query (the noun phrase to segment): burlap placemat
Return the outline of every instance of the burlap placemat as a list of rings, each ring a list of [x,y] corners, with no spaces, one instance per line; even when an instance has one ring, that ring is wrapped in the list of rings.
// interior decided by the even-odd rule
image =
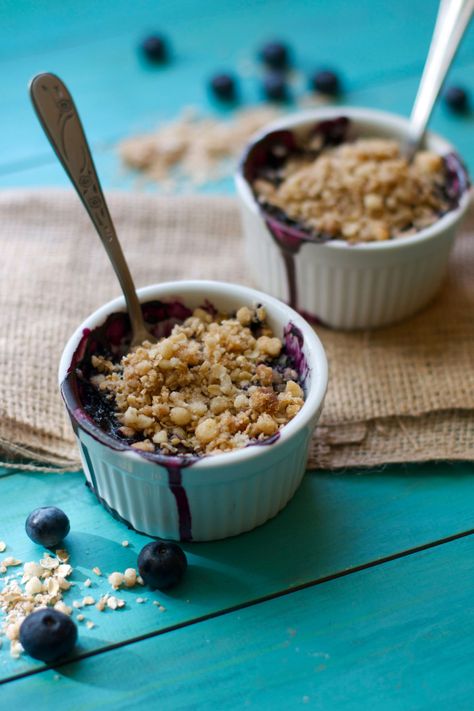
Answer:
[[[402,324],[373,332],[344,333],[318,328],[330,362],[330,383],[321,421],[314,438],[308,466],[332,468],[435,459],[474,459],[474,242],[468,224],[456,244],[445,286],[430,307]],[[80,321],[105,301],[120,294],[118,285],[101,245],[78,200],[70,191],[49,190],[45,191],[7,191],[0,194],[0,393],[0,443],[3,461],[14,466],[18,458],[32,458],[42,467],[78,468],[78,455],[57,387],[56,372],[63,345]],[[219,197],[184,197],[162,198],[151,195],[118,193],[110,195],[111,210],[137,285],[182,278],[205,278],[251,284],[244,262],[238,214],[234,199]]]

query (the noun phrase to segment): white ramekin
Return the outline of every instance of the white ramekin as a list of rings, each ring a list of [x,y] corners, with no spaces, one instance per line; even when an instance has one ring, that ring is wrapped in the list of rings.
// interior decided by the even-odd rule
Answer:
[[[379,327],[398,321],[416,312],[430,301],[442,283],[454,237],[470,201],[470,194],[467,190],[461,198],[459,206],[439,219],[436,223],[412,236],[388,241],[351,245],[341,239],[321,244],[305,242],[293,257],[297,287],[297,309],[330,328],[355,329]],[[326,107],[294,114],[273,122],[253,138],[243,157],[236,181],[245,238],[247,261],[259,288],[287,302],[289,298],[286,273],[281,251],[266,225],[250,187],[243,174],[245,158],[251,146],[270,132],[281,129],[301,130],[322,120],[345,116],[351,120],[351,135],[386,137],[402,140],[407,136],[408,120],[400,116],[368,109],[341,107]],[[455,151],[453,146],[437,135],[429,133],[426,138],[426,147],[442,155]]]
[[[188,467],[177,468],[178,459],[161,457],[159,461],[152,461],[128,446],[124,446],[102,432],[82,410],[73,396],[62,393],[76,434],[87,483],[110,513],[138,531],[161,538],[199,541],[219,539],[250,530],[277,514],[294,494],[304,475],[308,448],[311,436],[322,409],[328,379],[326,357],[320,341],[306,321],[294,311],[278,300],[246,287],[210,281],[183,281],[150,286],[139,290],[140,301],[179,301],[192,308],[202,305],[207,299],[222,311],[231,311],[243,305],[251,307],[259,303],[265,306],[269,323],[279,337],[290,322],[301,332],[303,339],[303,352],[308,368],[305,384],[305,403],[300,412],[281,430],[279,438],[271,444],[249,446],[242,450],[203,458]],[[80,325],[65,347],[59,367],[59,384],[65,380],[76,352],[88,329],[101,325],[109,314],[126,311],[123,298],[119,298],[99,308]]]

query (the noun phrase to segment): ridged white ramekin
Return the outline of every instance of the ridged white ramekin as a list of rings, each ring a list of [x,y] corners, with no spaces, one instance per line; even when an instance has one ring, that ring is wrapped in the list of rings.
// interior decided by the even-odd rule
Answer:
[[[383,242],[362,243],[351,245],[342,240],[320,243],[305,242],[293,257],[297,288],[297,309],[322,323],[337,329],[355,329],[379,327],[396,322],[416,312],[430,301],[442,283],[454,237],[470,201],[470,193],[465,191],[457,208],[446,214],[431,226],[412,236]],[[247,261],[259,288],[285,301],[290,302],[285,266],[281,251],[266,225],[250,187],[243,174],[245,159],[251,146],[269,133],[281,129],[299,130],[323,120],[346,116],[351,120],[351,135],[395,138],[400,141],[406,137],[408,130],[408,120],[396,115],[365,109],[341,107],[327,107],[295,114],[274,122],[254,137],[244,156],[236,177],[236,181],[245,238]],[[426,148],[443,155],[454,151],[453,146],[437,135],[429,133],[426,138]]]
[[[87,482],[101,502],[112,514],[137,531],[161,538],[200,541],[220,539],[253,529],[278,513],[294,494],[304,475],[310,439],[320,414],[327,386],[327,364],[323,347],[313,330],[303,318],[280,301],[254,290],[235,285],[206,281],[188,281],[149,286],[138,291],[141,302],[179,300],[191,309],[201,305],[207,299],[223,312],[232,311],[243,305],[251,307],[262,303],[265,307],[269,323],[277,336],[282,337],[285,328],[290,322],[301,333],[303,341],[302,350],[307,366],[305,381],[305,403],[300,412],[281,430],[279,439],[268,445],[252,445],[238,451],[202,458],[190,466],[179,468],[179,458],[156,457],[154,461],[107,435],[84,413],[76,399],[61,388],[76,435]],[[59,383],[63,384],[85,333],[103,323],[108,315],[125,310],[123,297],[102,306],[82,323],[65,346],[59,369]]]

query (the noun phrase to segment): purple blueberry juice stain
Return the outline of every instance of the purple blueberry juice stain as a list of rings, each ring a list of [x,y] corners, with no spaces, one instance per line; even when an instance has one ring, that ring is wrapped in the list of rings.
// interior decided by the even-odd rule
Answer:
[[[67,406],[76,436],[81,428],[92,438],[116,451],[130,450],[132,444],[140,440],[140,436],[126,437],[120,433],[121,424],[117,419],[113,400],[97,389],[91,382],[91,376],[98,374],[91,362],[92,355],[101,355],[117,363],[128,351],[131,338],[131,329],[128,313],[120,312],[109,315],[103,324],[93,329],[84,329],[82,337],[72,357],[66,377],[61,385],[61,394]],[[183,481],[183,470],[208,455],[201,455],[188,451],[182,445],[182,450],[173,456],[133,449],[134,453],[166,469],[168,473],[168,485],[175,499],[178,516],[180,540],[192,540],[192,520],[190,507]],[[299,382],[304,389],[308,368],[303,351],[303,334],[294,324],[290,323],[284,329],[282,353],[271,365],[277,378],[283,383],[290,378]],[[144,304],[142,308],[145,320],[151,332],[158,338],[169,336],[174,325],[181,323],[193,313],[179,301],[168,302],[151,301]],[[246,446],[269,445],[277,441],[280,436],[279,432],[265,439],[253,442]],[[256,318],[249,326],[256,339],[261,334],[262,323]],[[213,304],[206,300],[201,307],[213,316],[218,313]],[[111,510],[94,486],[90,487],[107,509]]]
[[[170,465],[166,466],[168,477],[169,487],[175,499],[177,508],[180,540],[184,541],[188,541],[192,540],[192,521],[189,503],[186,492],[182,484],[182,475],[183,461],[176,457],[176,465]],[[188,465],[192,463],[189,461]]]
[[[324,149],[339,145],[345,141],[353,139],[351,122],[348,117],[342,116],[319,122],[305,131],[304,135],[288,129],[281,129],[267,134],[251,146],[244,156],[240,168],[243,176],[251,187],[258,178],[271,182],[277,187],[283,180],[282,168],[289,157],[305,157],[315,160]],[[303,312],[299,305],[295,255],[299,252],[304,243],[322,244],[334,238],[330,235],[313,231],[293,220],[282,210],[264,201],[260,201],[254,189],[254,195],[266,225],[272,238],[279,250],[284,264],[289,305],[300,312],[309,321],[324,325],[317,315],[310,314]],[[445,174],[445,183],[442,188],[444,197],[448,200],[449,205],[448,212],[458,207],[460,199],[470,185],[467,171],[457,153],[449,153],[443,157]]]

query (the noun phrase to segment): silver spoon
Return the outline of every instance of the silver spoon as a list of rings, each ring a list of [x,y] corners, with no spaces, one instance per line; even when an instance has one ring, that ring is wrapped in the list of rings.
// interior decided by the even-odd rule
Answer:
[[[96,171],[80,118],[70,93],[62,81],[52,73],[43,73],[34,77],[30,83],[29,89],[32,102],[40,122],[58,158],[63,166],[92,221],[97,231],[117,276],[125,298],[132,329],[132,348],[147,340],[154,343],[157,339],[148,331],[143,318],[141,307],[131,275],[117,236]]]
[[[411,115],[409,133],[404,152],[410,161],[420,146],[435,103],[448,70],[456,53],[474,11],[474,0],[441,0],[430,47]]]

